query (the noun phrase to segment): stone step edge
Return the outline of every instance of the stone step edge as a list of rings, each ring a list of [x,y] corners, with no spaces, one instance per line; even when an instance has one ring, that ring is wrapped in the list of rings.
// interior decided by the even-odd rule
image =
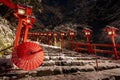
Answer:
[[[0,77],[3,76],[11,77],[15,77],[15,75],[17,79],[18,78],[26,77],[26,75],[33,76],[33,77],[42,76],[55,75],[62,74],[66,74],[75,73],[79,71],[82,72],[89,72],[96,71],[96,66],[90,66],[88,65],[83,67],[77,66],[61,66],[63,67],[59,66],[45,67],[40,67],[35,70],[31,71],[30,72],[21,70],[17,70],[13,72],[13,71],[5,73],[7,74],[0,75]],[[110,69],[110,67],[107,69],[108,68],[100,67],[99,67],[97,71],[99,71],[108,70],[109,69],[110,70],[111,69],[116,69],[116,68],[120,69],[120,65],[119,67],[111,67]]]

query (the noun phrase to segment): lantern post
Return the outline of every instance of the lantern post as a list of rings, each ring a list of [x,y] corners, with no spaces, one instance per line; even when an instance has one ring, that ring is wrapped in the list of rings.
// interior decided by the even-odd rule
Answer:
[[[44,41],[44,44],[46,44],[47,38],[47,33],[45,31],[43,34],[44,39],[43,37]]]
[[[39,33],[37,32],[35,32],[35,41],[38,41]]]
[[[84,33],[84,37],[88,38],[87,39],[88,49],[88,54],[92,53],[91,52],[91,48],[90,39],[92,30],[88,28],[85,28],[81,31]]]
[[[57,46],[57,33],[55,32],[53,32],[54,42],[54,46]]]
[[[35,32],[32,33],[33,41],[37,40],[36,39],[35,34]]]
[[[39,32],[39,41],[41,44],[41,32]]]
[[[29,28],[32,28],[32,26],[35,20],[33,17],[27,17],[23,20],[24,22],[23,23],[25,27],[24,38],[23,37],[23,42],[26,42],[27,41]]]
[[[71,40],[71,50],[74,50],[74,42],[75,32],[71,30],[70,29],[68,34]]]
[[[43,35],[44,35],[42,31],[40,34],[40,43],[42,43],[43,39]]]
[[[61,40],[61,48],[63,52],[64,45],[64,41],[65,33],[64,32],[60,32]]]
[[[28,33],[28,38],[31,39],[31,32]]]
[[[31,34],[30,39],[33,40],[34,40],[33,33],[32,31]]]
[[[114,27],[107,26],[106,28],[105,26],[105,32],[107,32],[108,37],[111,37],[113,48],[116,61],[118,58],[118,54],[116,46],[115,39],[114,39],[116,36],[116,32],[118,29]]]
[[[48,45],[52,44],[51,43],[51,40],[52,32],[48,32]]]
[[[18,44],[20,39],[20,35],[23,24],[23,20],[28,16],[31,16],[32,10],[32,8],[24,6],[22,6],[18,4],[16,7],[15,11],[14,9],[14,14],[16,18],[18,18],[19,21],[18,22],[17,31],[16,29],[16,34],[14,42],[14,49]]]

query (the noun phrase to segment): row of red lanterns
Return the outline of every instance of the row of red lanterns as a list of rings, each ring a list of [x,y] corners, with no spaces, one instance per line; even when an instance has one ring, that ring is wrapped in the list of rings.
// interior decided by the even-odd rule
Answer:
[[[38,32],[40,33],[36,32],[31,32],[33,33],[28,33],[29,37],[34,38],[34,39],[36,42],[38,37],[39,38],[44,37],[44,42],[46,42],[46,37],[48,40],[48,45],[50,45],[50,40],[52,36],[54,39],[54,46],[56,46],[56,41],[58,36],[62,37],[61,38],[62,43],[64,40],[65,35],[66,37],[66,33],[64,32],[58,32],[60,33],[54,32]],[[68,34],[71,40],[74,41],[75,33],[74,31],[69,30]],[[23,33],[23,35],[24,35],[24,34]]]
[[[44,36],[48,37],[48,45],[50,45],[50,37],[52,37],[53,35],[54,39],[54,46],[56,46],[56,38],[60,33],[61,39],[61,46],[63,49],[64,45],[64,38],[66,35],[66,33],[62,32],[59,33],[59,34],[55,32],[42,32],[44,33],[40,32],[42,33],[29,33],[29,35],[38,36],[36,37]],[[117,60],[118,58],[118,54],[116,48],[116,46],[114,38],[116,36],[116,32],[118,29],[114,27],[106,26],[108,27],[105,27],[104,31],[106,32],[107,36],[111,38],[114,50],[114,53]],[[90,40],[92,33],[91,35],[92,31],[92,30],[88,28],[85,28],[81,31],[84,33],[84,37],[87,39],[88,47],[88,53],[91,53],[91,47]],[[72,48],[73,50],[74,40],[75,35],[76,35],[74,31],[70,30],[68,31],[68,35],[71,39],[71,50]],[[45,40],[44,40],[45,42],[47,41]]]
[[[31,32],[33,33],[28,33],[28,35],[41,36],[51,36],[49,37],[54,36],[58,36],[60,34],[61,37],[66,36],[66,33],[64,32],[60,32],[59,34],[56,32]],[[115,33],[118,29],[114,27],[108,27],[108,26],[103,30],[107,33],[108,37],[114,36],[113,37],[117,36],[116,35],[116,33]],[[92,30],[88,28],[85,28],[81,31],[84,33],[84,37],[89,38],[91,37]],[[74,37],[75,36],[75,32],[71,30],[69,30],[68,35],[70,37]],[[89,40],[88,39],[88,41],[89,41]]]
[[[65,35],[66,37],[66,33],[64,32],[58,32],[60,33],[54,32],[31,32],[33,33],[28,33],[28,35],[32,35],[32,37],[40,38],[38,37],[43,36],[49,37],[48,38],[53,36],[54,37],[58,37],[56,36],[60,35],[61,39],[64,39]],[[116,36],[116,32],[115,34],[116,30],[119,30],[117,28],[113,27],[108,27],[108,26],[103,30],[107,33],[108,37],[112,37],[110,36],[115,37]],[[88,28],[85,28],[81,31],[84,33],[84,37],[88,38],[87,39],[87,42],[90,43],[90,39],[92,34],[91,35],[92,31],[92,30]],[[70,30],[68,30],[68,34],[67,34],[70,38],[72,40],[74,40],[74,38],[76,34],[74,31]]]
[[[55,36],[58,36],[59,34],[59,33],[55,32],[31,32],[27,34],[29,35],[42,36],[53,36],[51,35]],[[60,36],[65,36],[67,34],[65,32],[61,32],[60,31]],[[67,35],[71,36],[75,36],[75,31],[74,33],[72,32],[71,32]]]

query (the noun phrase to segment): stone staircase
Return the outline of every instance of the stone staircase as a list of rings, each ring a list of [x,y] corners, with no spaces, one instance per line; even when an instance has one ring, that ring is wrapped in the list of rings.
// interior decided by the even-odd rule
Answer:
[[[120,64],[118,63],[113,62],[112,59],[110,59],[102,57],[98,57],[94,55],[83,54],[74,52],[75,51],[65,50],[67,49],[62,50],[58,47],[56,47],[54,48],[53,46],[41,45],[43,47],[44,53],[45,55],[43,64],[38,68],[32,71],[24,71],[19,69],[15,69],[10,71],[9,72],[0,74],[1,77],[0,80],[4,80],[2,79],[5,78],[5,80],[16,80],[26,77],[30,76],[34,77],[51,76],[55,75],[70,74],[81,72],[94,72],[110,70],[115,69],[120,69]],[[98,62],[98,65],[95,63]]]

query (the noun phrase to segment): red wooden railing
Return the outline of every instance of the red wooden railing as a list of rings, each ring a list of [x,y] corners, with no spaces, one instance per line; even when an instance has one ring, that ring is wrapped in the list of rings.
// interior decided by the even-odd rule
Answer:
[[[115,54],[113,47],[114,49],[113,45],[111,44],[95,44],[81,43],[76,43],[76,50],[77,52],[82,51],[87,51],[91,53],[92,54],[94,54],[98,52],[101,53],[110,54],[114,54],[115,56]],[[120,44],[116,44],[116,47],[117,49],[120,48]],[[100,49],[100,47],[103,48],[112,48],[112,50],[106,49],[108,50],[104,49]],[[119,51],[118,51],[117,52],[119,55],[120,53]],[[89,45],[89,46],[88,47],[88,45]],[[117,56],[118,58],[118,55]],[[115,58],[116,60],[116,57]]]
[[[115,59],[118,59],[118,54],[120,54],[119,50],[118,52],[117,50],[117,56],[116,53],[114,50],[113,44],[98,44],[92,43],[94,44],[88,43],[78,43],[74,42],[74,37],[72,37],[72,39],[70,41],[71,46],[71,50],[75,50],[74,49],[78,52],[80,51],[84,51],[88,52],[88,54],[102,53],[107,54],[111,54],[115,55]],[[35,32],[31,33],[28,33],[28,35],[32,37],[32,39],[36,41],[37,39],[40,40],[38,39],[45,40],[46,43],[47,40],[49,44],[49,40],[51,39],[51,41],[55,39],[53,39],[54,37],[53,33],[54,34],[55,33],[51,32],[51,36],[47,35],[50,33],[45,32],[33,33]],[[116,47],[117,49],[120,48],[120,44],[116,44]],[[58,37],[62,39],[64,38]],[[46,35],[43,34],[46,33]],[[59,35],[61,34],[59,33],[58,33]],[[109,49],[106,49],[107,47]],[[43,42],[44,44],[44,41],[42,41]],[[48,37],[48,41],[47,39]],[[103,49],[104,47],[105,49]],[[42,34],[44,35],[41,35]],[[45,36],[47,37],[44,37]],[[113,50],[110,50],[111,49]]]

